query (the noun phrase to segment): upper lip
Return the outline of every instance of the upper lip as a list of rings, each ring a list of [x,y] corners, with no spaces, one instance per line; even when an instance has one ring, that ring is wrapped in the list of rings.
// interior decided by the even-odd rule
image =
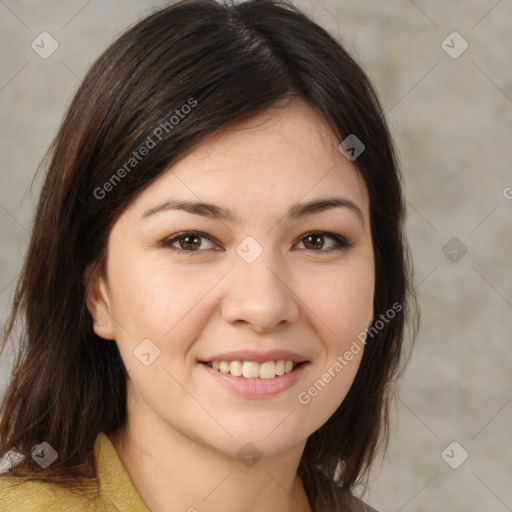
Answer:
[[[207,358],[201,359],[201,362],[210,362],[215,361],[219,362],[226,361],[250,361],[260,363],[260,364],[268,361],[289,360],[299,363],[308,361],[307,358],[299,354],[288,350],[276,349],[277,350],[265,351],[265,352],[253,350],[241,350],[226,352],[220,354],[216,354]]]

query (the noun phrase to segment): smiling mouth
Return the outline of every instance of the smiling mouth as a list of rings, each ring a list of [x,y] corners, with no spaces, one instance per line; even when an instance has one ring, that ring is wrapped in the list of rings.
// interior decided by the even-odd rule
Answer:
[[[276,378],[292,372],[296,368],[305,363],[300,363],[289,360],[279,360],[275,361],[267,361],[260,364],[253,361],[211,361],[202,363],[216,371],[236,377],[240,377],[250,379],[258,379],[267,380]]]

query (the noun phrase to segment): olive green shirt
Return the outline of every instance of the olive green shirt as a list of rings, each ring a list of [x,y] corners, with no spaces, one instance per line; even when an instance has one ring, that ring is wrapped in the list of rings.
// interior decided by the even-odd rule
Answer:
[[[23,482],[15,477],[0,476],[0,512],[149,512],[129,477],[110,440],[105,434],[101,433],[95,443],[95,458],[100,488],[100,492],[89,495],[72,491],[63,486],[44,482]],[[372,508],[366,505],[357,498],[353,498],[349,512],[377,512]]]

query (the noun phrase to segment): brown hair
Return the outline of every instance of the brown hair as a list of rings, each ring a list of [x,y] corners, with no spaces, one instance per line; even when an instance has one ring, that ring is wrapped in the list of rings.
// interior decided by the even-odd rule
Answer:
[[[367,146],[354,163],[366,183],[370,200],[370,219],[375,258],[375,320],[395,303],[402,306],[366,346],[359,370],[347,397],[329,420],[309,437],[298,470],[314,511],[342,510],[343,496],[366,476],[380,444],[387,444],[391,385],[399,374],[406,318],[418,319],[407,248],[403,233],[404,207],[399,169],[393,145],[378,98],[365,73],[336,40],[286,0],[251,0],[236,4],[227,0],[222,5],[213,0],[182,0],[145,18],[118,38],[93,65],[76,94],[45,160],[48,164],[28,248],[2,346],[21,327],[20,346],[1,409],[0,428],[0,455],[13,447],[27,457],[7,474],[55,482],[80,490],[96,478],[92,448],[99,432],[112,433],[124,424],[126,417],[126,372],[115,343],[95,336],[90,315],[85,307],[84,270],[89,262],[103,262],[110,228],[126,206],[161,173],[208,138],[232,124],[249,119],[282,100],[304,99],[326,120],[340,141],[353,133]],[[42,473],[30,457],[31,448],[45,440],[60,454],[54,463]],[[140,160],[135,154],[151,140],[160,126],[158,143]],[[183,105],[194,107],[176,123],[169,118]]]

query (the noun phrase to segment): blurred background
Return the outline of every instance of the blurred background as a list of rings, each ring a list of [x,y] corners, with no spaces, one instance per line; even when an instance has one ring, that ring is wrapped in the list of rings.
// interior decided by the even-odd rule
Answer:
[[[439,0],[299,0],[294,1],[347,47],[368,72],[379,93],[400,153],[408,203],[407,227],[415,264],[415,283],[422,311],[421,328],[410,364],[399,386],[390,445],[382,465],[375,468],[364,499],[382,512],[429,512],[435,510],[502,512],[512,509],[512,435],[512,295],[512,67],[512,0],[472,0],[447,2]],[[142,16],[169,2],[142,0],[79,0],[51,2],[0,0],[0,149],[3,163],[0,168],[0,322],[4,324],[28,239],[39,182],[30,188],[35,171],[57,130],[66,109],[90,65],[116,36]],[[9,345],[0,360],[0,398],[7,383],[14,347]]]

